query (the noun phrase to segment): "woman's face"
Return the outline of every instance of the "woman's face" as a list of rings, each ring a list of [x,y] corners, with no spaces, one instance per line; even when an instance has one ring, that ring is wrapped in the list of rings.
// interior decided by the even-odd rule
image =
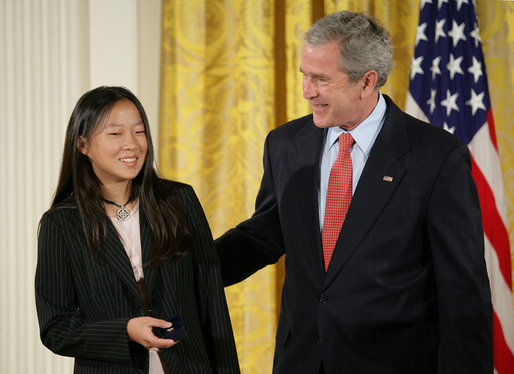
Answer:
[[[114,105],[110,113],[91,135],[88,139],[79,139],[79,145],[82,141],[81,152],[89,158],[95,173],[103,186],[130,182],[139,174],[145,162],[148,146],[144,125],[137,107],[130,100],[121,100]]]

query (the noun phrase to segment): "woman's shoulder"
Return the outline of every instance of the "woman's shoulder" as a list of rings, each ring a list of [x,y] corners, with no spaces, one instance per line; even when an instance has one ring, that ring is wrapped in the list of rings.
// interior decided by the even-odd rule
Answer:
[[[172,180],[164,179],[160,179],[159,181],[161,193],[167,196],[177,196],[177,197],[191,194],[192,192],[194,195],[194,191],[191,185],[181,182]]]
[[[159,187],[156,196],[158,200],[170,200],[175,202],[172,204],[177,204],[184,209],[192,204],[196,200],[198,199],[196,194],[192,186],[186,183],[181,182],[172,180],[164,179],[160,179],[159,183]]]
[[[189,184],[173,180],[166,179],[162,178],[160,178],[160,182],[163,188],[169,189],[172,190],[181,190],[191,188]]]
[[[173,180],[161,179],[160,182],[161,198],[171,198],[180,205],[184,209],[193,205],[199,204],[198,197],[193,187],[189,184]]]
[[[73,195],[70,195],[63,200],[59,202],[56,203],[48,209],[45,213],[45,214],[49,215],[76,214],[77,210],[77,205],[75,199]]]
[[[78,211],[77,206],[73,197],[71,197],[50,207],[42,216],[40,222],[41,224],[45,224],[53,222],[59,225],[70,224],[74,225],[75,224],[80,223],[80,219],[78,215]]]

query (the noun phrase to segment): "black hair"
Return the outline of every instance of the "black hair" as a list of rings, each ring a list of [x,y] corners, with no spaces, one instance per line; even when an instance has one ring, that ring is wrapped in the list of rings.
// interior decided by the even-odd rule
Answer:
[[[80,151],[78,141],[83,139],[87,140],[109,114],[116,103],[125,100],[131,101],[139,111],[145,130],[148,146],[145,162],[139,173],[132,181],[132,195],[139,198],[140,209],[149,223],[156,244],[149,264],[154,265],[169,261],[172,257],[186,255],[191,251],[192,235],[179,204],[172,194],[166,193],[163,185],[164,181],[158,176],[154,166],[154,153],[148,120],[142,105],[135,95],[126,88],[102,86],[85,93],[78,101],[71,115],[67,128],[59,180],[51,207],[53,208],[71,201],[76,204],[88,245],[92,255],[96,260],[100,258],[109,220],[101,201],[100,182],[93,170],[90,160]]]

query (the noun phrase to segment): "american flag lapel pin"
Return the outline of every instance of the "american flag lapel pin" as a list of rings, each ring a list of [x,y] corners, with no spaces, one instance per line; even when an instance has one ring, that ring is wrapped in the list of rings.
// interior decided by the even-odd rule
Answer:
[[[384,176],[383,179],[383,181],[389,182],[393,182],[393,177],[389,176]]]

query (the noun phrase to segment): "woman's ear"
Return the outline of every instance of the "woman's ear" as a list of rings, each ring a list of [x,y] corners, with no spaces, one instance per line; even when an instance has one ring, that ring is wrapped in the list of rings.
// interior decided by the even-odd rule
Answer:
[[[81,136],[78,136],[77,141],[77,147],[79,151],[83,154],[87,156],[88,152],[88,147],[87,142],[85,138]]]

